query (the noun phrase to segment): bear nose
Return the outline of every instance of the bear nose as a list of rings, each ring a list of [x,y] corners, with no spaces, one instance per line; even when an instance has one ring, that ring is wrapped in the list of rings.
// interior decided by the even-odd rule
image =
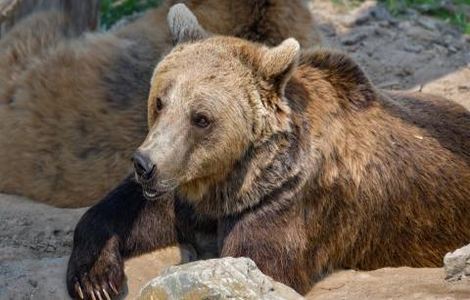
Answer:
[[[155,165],[150,159],[148,156],[139,151],[137,151],[133,156],[132,160],[133,160],[135,172],[136,172],[137,176],[144,180],[148,180],[151,179],[155,169]]]

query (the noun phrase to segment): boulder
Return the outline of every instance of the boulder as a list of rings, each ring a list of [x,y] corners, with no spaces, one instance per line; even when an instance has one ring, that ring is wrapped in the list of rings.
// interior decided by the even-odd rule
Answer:
[[[162,275],[150,281],[141,291],[138,300],[177,299],[274,299],[278,300],[285,299],[303,299],[303,297],[290,288],[282,284],[275,281],[262,273],[251,259],[247,258],[235,258],[227,257],[225,258],[207,260],[171,267],[162,273]]]
[[[450,281],[459,280],[469,276],[470,279],[470,244],[466,246],[456,250],[457,251],[447,253],[444,258],[444,267],[446,274],[446,279]]]

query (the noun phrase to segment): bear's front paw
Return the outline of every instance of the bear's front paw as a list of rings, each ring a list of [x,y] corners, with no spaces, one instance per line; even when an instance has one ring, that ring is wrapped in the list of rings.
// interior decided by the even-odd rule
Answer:
[[[124,278],[123,261],[118,251],[111,251],[104,249],[100,253],[97,259],[90,262],[90,254],[81,254],[74,251],[70,259],[67,272],[67,288],[70,295],[73,299],[109,300],[116,297],[121,289]]]

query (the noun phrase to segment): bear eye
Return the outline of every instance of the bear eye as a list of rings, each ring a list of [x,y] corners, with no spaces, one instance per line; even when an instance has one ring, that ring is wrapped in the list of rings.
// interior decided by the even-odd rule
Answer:
[[[157,98],[156,101],[156,111],[159,112],[163,109],[163,104],[160,98]]]
[[[202,114],[195,114],[194,116],[193,114],[192,121],[193,125],[203,129],[208,127],[210,124],[211,123],[208,117]]]

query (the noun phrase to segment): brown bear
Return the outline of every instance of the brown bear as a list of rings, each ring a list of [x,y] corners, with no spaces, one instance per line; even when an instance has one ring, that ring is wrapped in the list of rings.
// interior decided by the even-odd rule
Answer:
[[[325,50],[300,51],[299,43],[291,38],[272,48],[234,37],[212,36],[203,30],[189,10],[181,4],[170,10],[169,21],[172,34],[179,43],[157,66],[152,78],[148,104],[148,136],[134,155],[135,180],[131,176],[83,216],[75,230],[74,243],[67,273],[67,287],[72,296],[86,299],[117,295],[123,283],[123,259],[177,243],[191,243],[199,253],[204,253],[199,236],[212,237],[218,256],[251,257],[263,272],[303,293],[307,292],[315,281],[337,268],[372,269],[390,266],[440,267],[444,253],[470,242],[470,113],[462,106],[443,99],[423,94],[391,92],[376,89],[356,63],[344,54]]]
[[[0,191],[24,195],[36,200],[63,207],[78,207],[91,205],[99,200],[129,172],[129,162],[134,150],[143,140],[147,132],[145,114],[150,80],[154,66],[173,45],[166,23],[167,12],[172,3],[182,1],[168,0],[158,8],[150,11],[135,22],[107,33],[88,34],[76,39],[60,40],[60,34],[65,26],[61,16],[38,15],[18,25],[4,41],[11,50],[8,54],[0,51],[0,66],[6,66],[0,72],[10,79],[0,81]],[[310,13],[301,0],[277,0],[273,1],[255,0],[232,1],[228,0],[189,0],[184,2],[191,7],[209,31],[226,35],[234,35],[273,45],[290,36],[297,38],[306,47],[319,43],[319,38]]]

